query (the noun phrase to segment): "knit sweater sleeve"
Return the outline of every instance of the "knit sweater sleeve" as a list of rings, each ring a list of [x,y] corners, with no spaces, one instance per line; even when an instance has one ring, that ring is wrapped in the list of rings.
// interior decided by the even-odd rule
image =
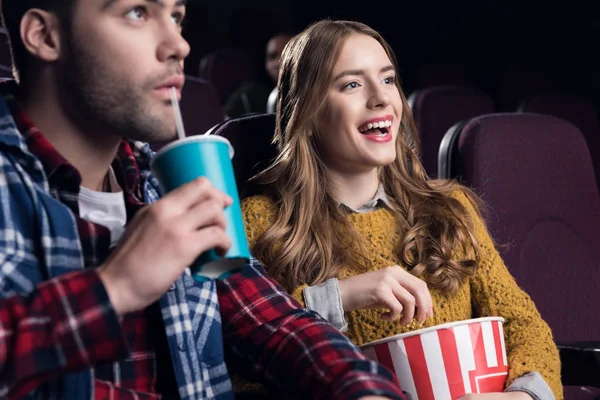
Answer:
[[[560,362],[558,350],[553,338],[551,330],[540,314],[532,300],[518,285],[508,270],[495,247],[493,242],[483,222],[477,215],[471,203],[464,194],[460,193],[456,198],[469,210],[475,225],[475,234],[479,243],[478,262],[478,270],[471,282],[471,289],[473,308],[478,316],[500,316],[505,319],[504,328],[507,355],[509,364],[509,375],[507,385],[517,378],[534,371],[539,372],[552,390],[557,400],[563,399],[563,392],[560,377]]]
[[[260,195],[247,198],[242,201],[242,211],[249,247],[252,253],[254,253],[254,248],[257,242],[260,238],[275,222],[277,215],[277,205],[268,197]],[[308,285],[302,285],[290,292],[291,296],[298,300],[305,308],[305,303],[303,291]],[[269,272],[269,265],[263,265],[267,273]]]

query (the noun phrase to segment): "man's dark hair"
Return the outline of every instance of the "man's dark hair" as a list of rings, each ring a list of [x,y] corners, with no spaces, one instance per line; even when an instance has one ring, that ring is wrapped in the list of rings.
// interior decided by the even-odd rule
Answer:
[[[20,24],[25,14],[29,9],[36,8],[51,12],[57,15],[60,19],[63,28],[69,28],[73,8],[77,0],[0,0],[0,4],[3,23],[8,33],[13,63],[13,67],[18,76],[24,75],[28,67],[28,59],[29,55],[21,40],[20,33]]]

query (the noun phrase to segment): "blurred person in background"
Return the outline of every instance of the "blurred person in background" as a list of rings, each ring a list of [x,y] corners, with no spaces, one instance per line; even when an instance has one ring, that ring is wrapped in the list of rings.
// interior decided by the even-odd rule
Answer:
[[[267,84],[261,81],[246,82],[238,89],[233,94],[228,97],[224,106],[224,111],[227,118],[233,118],[256,113],[265,113],[267,110],[267,105],[269,97],[277,83],[279,73],[280,57],[286,45],[293,36],[293,34],[282,32],[274,35],[270,38],[266,46],[264,68],[270,82]]]

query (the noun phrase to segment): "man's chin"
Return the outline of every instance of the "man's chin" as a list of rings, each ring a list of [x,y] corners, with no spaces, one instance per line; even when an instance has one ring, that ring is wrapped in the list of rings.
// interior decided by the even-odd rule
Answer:
[[[177,139],[177,135],[175,132],[171,133],[164,133],[169,131],[167,130],[151,130],[153,131],[145,130],[141,131],[128,130],[127,134],[123,136],[123,139],[133,141],[144,142],[152,144],[162,144],[167,143],[173,141]]]
[[[153,143],[166,143],[177,139],[176,125],[174,120],[172,123],[166,123],[168,117],[172,118],[172,114],[168,116],[164,115],[159,115],[148,113],[143,121],[139,119],[136,125],[138,129],[131,129],[131,140]]]
[[[166,134],[160,135],[155,135],[152,140],[148,140],[148,142],[153,143],[168,143],[176,140],[177,138],[177,134],[175,133],[171,135],[164,135]]]

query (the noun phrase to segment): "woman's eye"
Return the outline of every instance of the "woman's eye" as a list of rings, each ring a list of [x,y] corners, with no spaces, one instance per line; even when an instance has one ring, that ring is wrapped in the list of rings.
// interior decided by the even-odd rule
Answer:
[[[343,90],[348,89],[354,89],[359,87],[359,86],[358,82],[354,81],[348,83],[342,87]]]
[[[182,26],[185,18],[184,14],[180,13],[174,13],[172,17],[176,25]]]

